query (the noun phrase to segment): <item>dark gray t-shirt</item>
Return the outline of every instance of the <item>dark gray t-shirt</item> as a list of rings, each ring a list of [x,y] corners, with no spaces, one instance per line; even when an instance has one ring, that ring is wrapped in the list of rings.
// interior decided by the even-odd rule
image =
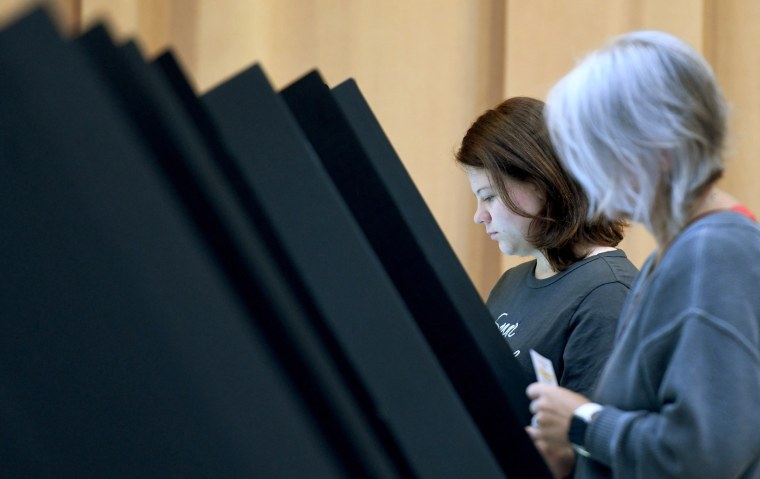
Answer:
[[[560,385],[589,396],[611,351],[619,315],[634,278],[638,271],[621,249],[599,254],[575,263],[567,269],[547,279],[539,280],[534,275],[536,260],[530,261],[510,269],[503,274],[490,293],[487,304],[501,332],[514,352],[515,356],[531,377],[535,377],[528,350],[533,349],[552,361]]]

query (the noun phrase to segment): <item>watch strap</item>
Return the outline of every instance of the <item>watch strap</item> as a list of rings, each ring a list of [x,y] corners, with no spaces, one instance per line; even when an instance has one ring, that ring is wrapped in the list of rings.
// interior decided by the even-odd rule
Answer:
[[[596,414],[602,409],[602,405],[595,403],[585,403],[575,410],[571,419],[570,427],[568,435],[575,451],[579,454],[585,457],[589,457],[590,453],[585,447],[585,436],[588,425]]]
[[[573,415],[584,419],[587,423],[591,421],[594,415],[600,411],[604,407],[598,403],[588,402],[590,403],[585,403],[577,408],[574,412]]]

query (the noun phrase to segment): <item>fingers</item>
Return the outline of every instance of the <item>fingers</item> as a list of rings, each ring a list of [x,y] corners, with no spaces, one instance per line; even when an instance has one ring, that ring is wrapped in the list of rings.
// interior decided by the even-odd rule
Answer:
[[[575,455],[569,443],[565,445],[555,445],[544,440],[542,430],[526,426],[525,430],[532,440],[536,448],[546,463],[555,478],[564,478],[569,476],[572,472],[575,462]]]
[[[535,383],[537,387],[529,390],[533,394],[532,400],[529,404],[529,412],[535,416],[541,413],[549,413],[554,414],[555,402],[553,398],[559,389],[555,386],[552,386]]]
[[[533,442],[535,446],[539,449],[546,449],[545,441],[543,441],[543,434],[540,428],[536,428],[531,426],[526,426],[524,429]]]
[[[545,394],[548,389],[555,388],[556,386],[536,382],[529,385],[526,390],[526,395],[531,399],[537,399],[540,395]]]
[[[574,392],[558,386],[540,383],[531,383],[526,390],[526,395],[531,399],[530,408],[531,413],[535,414],[540,411],[544,411],[551,410],[560,415],[570,417],[575,409],[582,404],[589,402],[589,399],[580,394]]]
[[[531,427],[537,429],[541,428],[540,427],[538,423],[538,419],[536,415],[533,415],[531,419]]]
[[[532,415],[531,420],[531,428],[535,431],[539,430],[542,427],[541,420],[543,418],[539,417],[545,414],[542,411],[542,403],[545,402],[542,397],[539,396],[538,398],[531,401],[529,405],[529,411]]]

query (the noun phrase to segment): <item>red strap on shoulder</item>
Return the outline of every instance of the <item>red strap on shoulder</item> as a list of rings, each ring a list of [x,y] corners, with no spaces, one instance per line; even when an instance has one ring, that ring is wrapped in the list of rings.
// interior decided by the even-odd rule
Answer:
[[[738,205],[733,207],[730,210],[738,212],[746,216],[754,221],[758,221],[756,217],[746,206],[742,205]]]

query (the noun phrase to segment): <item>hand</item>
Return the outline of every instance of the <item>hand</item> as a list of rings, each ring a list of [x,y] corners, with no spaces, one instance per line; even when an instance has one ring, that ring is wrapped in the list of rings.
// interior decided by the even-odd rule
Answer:
[[[525,428],[556,479],[565,478],[571,473],[575,463],[575,455],[568,437],[569,426],[573,413],[580,405],[590,402],[587,398],[579,394],[560,387],[539,383],[533,383],[528,387],[526,393],[531,400],[530,411],[534,414],[533,426]]]
[[[576,459],[575,452],[571,446],[548,448],[543,442],[534,440],[534,444],[546,463],[552,475],[555,479],[564,479],[570,476],[574,469]],[[531,431],[536,431],[531,427],[526,427],[526,430],[531,437],[534,437]]]

